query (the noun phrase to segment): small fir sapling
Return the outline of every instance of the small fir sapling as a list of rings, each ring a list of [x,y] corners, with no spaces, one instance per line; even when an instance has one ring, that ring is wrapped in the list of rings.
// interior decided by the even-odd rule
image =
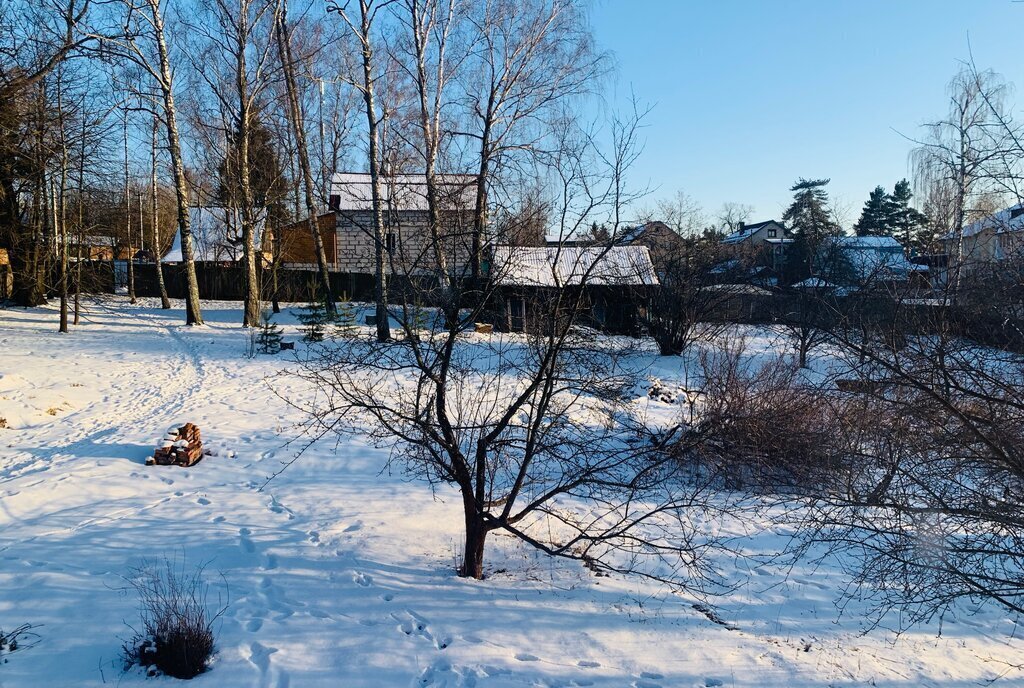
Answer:
[[[349,334],[356,327],[358,310],[352,302],[347,299],[347,295],[343,295],[341,300],[337,306],[337,315],[334,321],[335,327],[339,334]]]
[[[304,335],[303,338],[305,342],[320,342],[324,340],[325,326],[329,320],[327,310],[325,304],[317,296],[314,292],[312,301],[300,309],[300,313],[297,315],[298,319],[303,326]]]
[[[256,336],[256,343],[258,351],[265,354],[275,354],[280,353],[283,331],[277,324],[272,321],[272,314],[264,310],[261,317],[261,321],[258,332]]]

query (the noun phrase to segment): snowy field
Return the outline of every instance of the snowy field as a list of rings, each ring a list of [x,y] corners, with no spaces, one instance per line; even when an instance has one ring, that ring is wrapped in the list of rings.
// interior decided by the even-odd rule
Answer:
[[[206,326],[186,329],[180,302],[172,311],[112,298],[89,302],[85,321],[69,335],[57,335],[57,312],[50,308],[0,310],[0,457],[0,629],[36,623],[39,640],[0,663],[0,686],[8,687],[168,685],[176,680],[121,673],[118,651],[137,619],[136,598],[124,591],[124,577],[145,558],[172,557],[206,565],[214,591],[230,601],[217,625],[218,649],[212,670],[193,682],[208,687],[438,687],[603,686],[607,687],[776,686],[1024,686],[1024,642],[1013,618],[996,609],[957,608],[940,620],[897,636],[883,626],[873,629],[856,602],[836,607],[845,578],[835,566],[755,567],[745,562],[730,568],[739,588],[716,604],[729,629],[692,608],[694,600],[647,582],[594,575],[575,563],[555,562],[498,535],[488,539],[488,580],[460,580],[453,572],[461,538],[461,505],[453,495],[382,472],[387,453],[352,440],[320,442],[265,487],[260,487],[298,451],[298,416],[264,381],[288,365],[288,355],[246,358],[249,336],[241,329],[239,304],[204,303]],[[143,466],[166,427],[185,420],[197,423],[214,454],[191,468]],[[747,522],[748,551],[772,551],[785,536]],[[666,381],[679,377],[681,360],[651,356],[652,375]],[[298,399],[309,391],[278,380],[277,391]],[[297,340],[294,317],[284,317],[290,339]]]

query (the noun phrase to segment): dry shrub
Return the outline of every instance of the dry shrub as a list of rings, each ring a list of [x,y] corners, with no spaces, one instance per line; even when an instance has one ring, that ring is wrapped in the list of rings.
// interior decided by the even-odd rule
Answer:
[[[200,566],[186,572],[185,565],[165,558],[161,561],[150,561],[133,570],[128,586],[138,594],[142,627],[141,632],[133,628],[134,634],[121,648],[126,671],[136,665],[147,668],[150,675],[162,674],[178,678],[189,679],[205,671],[215,650],[215,635],[211,625],[226,611],[226,603],[213,608],[209,603],[209,585],[203,581],[204,567]]]
[[[741,341],[701,355],[699,361],[704,384],[698,411],[698,435],[702,438],[696,451],[702,462],[716,470],[729,488],[741,488],[820,487],[833,481],[842,467],[833,441],[837,419],[834,407],[824,392],[803,382],[798,368],[780,356],[758,361],[747,356]]]
[[[35,644],[39,637],[33,630],[39,626],[26,623],[15,628],[9,632],[6,632],[0,627],[0,662],[6,663],[7,659],[4,655],[12,653],[20,649],[25,649]]]

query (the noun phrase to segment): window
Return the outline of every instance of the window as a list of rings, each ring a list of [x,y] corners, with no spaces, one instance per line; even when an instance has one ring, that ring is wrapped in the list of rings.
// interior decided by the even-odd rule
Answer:
[[[768,237],[771,238],[775,238],[777,235],[777,230],[771,227],[768,231]]]
[[[386,249],[389,253],[394,252],[396,245],[396,236],[394,232],[389,232],[386,236]]]

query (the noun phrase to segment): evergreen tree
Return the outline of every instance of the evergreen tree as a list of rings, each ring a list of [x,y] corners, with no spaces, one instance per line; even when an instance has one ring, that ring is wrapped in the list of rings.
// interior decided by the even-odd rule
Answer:
[[[784,276],[789,283],[798,282],[814,274],[814,258],[823,240],[831,236],[838,236],[842,231],[833,219],[825,186],[829,183],[830,179],[815,179],[809,180],[801,178],[791,188],[795,198],[783,216],[783,220],[791,231],[794,241],[787,249]]]
[[[337,306],[337,315],[334,321],[337,330],[339,334],[344,335],[350,334],[357,325],[357,321],[358,311],[354,304],[343,295],[342,299]]]
[[[882,186],[877,186],[869,195],[869,200],[865,204],[860,218],[854,227],[855,232],[857,236],[890,236],[892,232],[892,199]]]
[[[910,206],[910,202],[913,196],[909,181],[903,179],[895,185],[893,193],[889,196],[887,205],[888,223],[891,228],[891,233],[903,242],[905,249],[924,249],[925,239],[921,236],[928,223],[928,218],[918,210]]]
[[[320,342],[324,340],[325,326],[330,318],[324,301],[319,298],[314,284],[312,288],[312,299],[307,305],[302,307],[297,317],[303,327],[304,334],[303,339],[307,342]]]
[[[265,310],[262,314],[259,330],[256,336],[256,342],[257,348],[260,353],[271,354],[277,354],[280,350],[283,331],[276,323],[272,322],[272,315]]]

